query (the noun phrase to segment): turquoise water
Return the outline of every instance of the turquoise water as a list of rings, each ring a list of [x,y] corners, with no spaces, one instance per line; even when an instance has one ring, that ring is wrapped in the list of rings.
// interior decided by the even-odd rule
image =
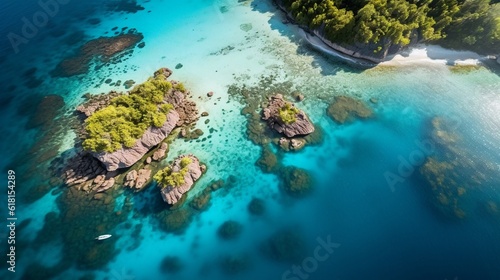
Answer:
[[[69,2],[31,39],[14,54],[5,34],[22,30],[22,16],[30,17],[42,8],[34,1],[2,3],[1,81],[2,151],[1,166],[3,171],[14,169],[17,175],[17,214],[19,227],[16,234],[17,254],[15,274],[2,269],[2,279],[158,279],[444,279],[500,279],[500,213],[484,211],[485,203],[499,203],[500,76],[483,67],[458,73],[446,65],[418,65],[382,66],[366,69],[317,52],[303,41],[297,28],[282,23],[282,16],[269,1],[163,1],[137,2],[145,9],[132,13],[110,9],[108,4],[121,3],[116,1]],[[113,239],[108,243],[117,253],[99,268],[81,268],[83,261],[66,256],[67,236],[60,232],[74,230],[44,217],[50,212],[57,221],[67,214],[61,202],[69,190],[55,181],[48,167],[54,157],[72,152],[74,135],[71,131],[71,113],[87,91],[94,94],[125,89],[104,83],[105,79],[142,82],[157,69],[164,66],[174,69],[173,79],[183,81],[192,92],[201,112],[209,111],[209,125],[200,120],[197,126],[213,137],[201,142],[176,140],[172,145],[164,165],[181,153],[193,153],[210,167],[188,196],[193,196],[212,181],[234,176],[233,187],[213,192],[210,209],[193,215],[192,221],[182,234],[166,233],[159,228],[155,216],[164,206],[156,188],[151,186],[142,193],[117,192],[114,211],[123,211],[125,217],[110,228]],[[324,132],[322,143],[283,156],[282,164],[307,169],[315,178],[314,191],[300,200],[289,197],[281,190],[276,175],[262,173],[255,163],[262,149],[246,138],[246,117],[240,114],[242,105],[227,94],[230,85],[256,87],[262,78],[275,76],[274,84],[285,83],[293,90],[300,90],[307,98],[298,104]],[[402,161],[421,149],[417,143],[428,140],[429,122],[435,115],[451,120],[465,150],[478,161],[488,162],[497,167],[485,183],[467,193],[465,203],[466,218],[458,219],[442,213],[427,190],[429,186],[418,172],[421,162],[396,185],[388,184],[385,172],[397,173]],[[50,73],[57,64],[89,39],[112,34],[114,26],[133,28],[144,35],[145,48],[136,48],[126,60],[96,69],[92,67],[88,74],[67,78],[52,77]],[[334,123],[325,113],[334,96],[340,94],[362,99],[373,108],[376,117],[341,125]],[[299,260],[279,261],[268,256],[263,248],[269,237],[283,229],[291,229],[301,240],[284,246],[285,251],[304,248]],[[40,117],[36,112],[42,98],[50,93],[62,97],[65,105],[43,124],[33,128],[31,124]],[[228,219],[242,223],[242,233],[236,240],[222,240],[217,235],[217,228]],[[318,245],[318,238],[336,243],[333,251],[315,267],[310,262]],[[266,210],[264,216],[252,216],[246,208],[253,198],[263,199]],[[166,256],[177,257],[181,265],[175,273],[164,272],[159,267]],[[81,220],[106,217],[113,221],[113,211],[94,212],[81,207]],[[94,233],[87,228],[81,244],[98,247],[92,240]],[[294,265],[303,265],[302,274],[286,274]],[[5,256],[7,232],[2,231],[1,253]],[[216,92],[212,100],[205,97],[208,91]],[[369,98],[378,98],[376,105],[368,102]],[[45,192],[38,191],[40,186],[49,186]],[[6,209],[2,207],[2,217],[7,217]],[[234,261],[228,269],[227,258]],[[41,192],[40,198],[29,194]],[[98,25],[89,19],[100,19]],[[175,70],[178,62],[184,66]]]

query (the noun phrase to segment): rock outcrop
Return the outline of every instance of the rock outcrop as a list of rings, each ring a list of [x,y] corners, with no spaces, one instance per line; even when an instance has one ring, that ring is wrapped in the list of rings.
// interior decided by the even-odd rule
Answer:
[[[121,34],[111,37],[100,37],[89,41],[79,48],[76,55],[63,59],[51,73],[52,76],[57,77],[68,77],[87,73],[90,69],[90,64],[94,58],[99,57],[101,62],[110,63],[116,63],[125,57],[118,56],[127,50],[131,49],[141,41],[144,37],[142,34],[131,30],[126,34]]]
[[[263,111],[263,119],[267,121],[270,127],[280,133],[288,137],[293,137],[299,135],[306,135],[314,132],[314,127],[304,111],[297,109],[292,103],[285,100],[281,94],[277,94],[269,98],[269,104]],[[289,118],[283,119],[284,111]]]
[[[113,171],[122,168],[129,167],[139,160],[152,148],[164,140],[175,127],[179,119],[179,115],[176,110],[170,110],[167,116],[167,120],[161,128],[153,127],[149,127],[145,132],[141,138],[137,140],[134,146],[130,148],[123,148],[111,153],[104,152],[96,153],[92,153],[92,155],[104,164],[105,168],[109,171]]]
[[[131,171],[126,175],[124,185],[130,187],[130,188],[134,188],[139,190],[143,188],[148,180],[152,177],[151,176],[152,171],[148,169],[141,169],[137,170],[133,170]]]
[[[331,103],[327,109],[327,114],[335,121],[341,124],[347,121],[351,121],[354,117],[363,118],[370,118],[373,114],[372,110],[368,107],[362,102],[353,98],[345,96],[336,96],[333,103]]]
[[[161,194],[164,201],[171,205],[175,204],[182,196],[185,193],[191,189],[194,184],[201,176],[205,170],[207,166],[202,165],[196,157],[192,155],[182,155],[175,159],[173,163],[168,167],[170,174],[183,174],[182,178],[179,185],[165,184],[165,182],[158,182],[161,187]],[[189,158],[187,165],[183,166],[183,159]]]
[[[306,140],[303,138],[294,138],[290,139],[285,137],[281,137],[283,138],[280,138],[278,143],[279,143],[280,148],[286,151],[294,150],[296,151],[302,149],[306,144]]]
[[[166,153],[168,150],[168,144],[164,142],[163,142],[159,148],[155,151],[154,152],[152,158],[153,161],[159,161],[163,158],[165,157]]]
[[[69,186],[76,186],[86,192],[94,191],[99,192],[103,192],[113,187],[115,183],[114,172],[107,172],[98,160],[87,154],[78,154],[69,160],[64,170],[63,176],[66,184]]]

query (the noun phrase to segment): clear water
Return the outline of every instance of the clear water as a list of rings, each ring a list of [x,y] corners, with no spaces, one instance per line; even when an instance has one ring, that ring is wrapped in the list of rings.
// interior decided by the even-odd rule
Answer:
[[[86,92],[96,93],[125,89],[104,84],[103,79],[143,81],[160,67],[174,68],[180,62],[184,67],[174,71],[173,79],[183,81],[192,92],[201,110],[209,112],[210,123],[196,125],[207,133],[213,127],[212,139],[202,142],[176,140],[164,164],[181,153],[192,152],[210,167],[189,195],[193,196],[211,181],[233,175],[238,179],[231,190],[214,192],[209,210],[197,214],[185,232],[179,235],[166,233],[157,228],[153,212],[139,210],[159,200],[157,190],[152,186],[139,195],[125,192],[116,199],[115,211],[120,211],[126,196],[135,206],[125,221],[133,226],[129,228],[122,223],[111,230],[118,254],[102,268],[87,270],[78,269],[78,260],[55,275],[38,274],[40,278],[73,279],[90,275],[96,279],[334,279],[500,279],[500,214],[487,215],[481,209],[486,201],[500,202],[499,184],[485,184],[470,194],[466,218],[458,220],[442,215],[434,206],[416,170],[392,188],[383,176],[387,172],[397,173],[402,158],[407,159],[419,147],[415,142],[426,140],[429,119],[438,116],[453,120],[467,150],[481,160],[500,165],[500,78],[497,72],[484,68],[458,73],[443,65],[360,68],[316,51],[303,42],[296,27],[282,24],[282,16],[269,1],[180,1],[156,0],[139,2],[145,9],[136,13],[109,11],[106,5],[117,1],[70,1],[28,42],[19,46],[19,53],[15,54],[7,38],[9,32],[20,34],[24,17],[30,18],[42,8],[34,1],[5,1],[1,2],[0,85],[2,170],[14,169],[18,175],[17,184],[18,197],[17,210],[18,224],[31,218],[29,225],[17,230],[16,273],[7,272],[4,260],[0,277],[4,279],[22,279],[25,272],[35,263],[49,269],[64,260],[63,239],[56,233],[54,238],[41,239],[46,213],[61,211],[57,201],[60,191],[50,192],[34,202],[22,199],[35,188],[51,179],[46,167],[54,156],[38,161],[34,159],[41,151],[54,150],[59,154],[71,152],[74,135],[65,121]],[[313,193],[305,198],[292,200],[281,191],[276,176],[262,173],[254,164],[260,154],[260,148],[246,138],[246,118],[240,114],[242,105],[227,95],[229,85],[255,86],[263,77],[276,75],[276,82],[288,82],[307,97],[300,105],[324,131],[324,142],[284,156],[283,164],[301,167],[314,174],[316,181]],[[61,59],[68,56],[89,39],[112,34],[111,28],[133,27],[144,34],[146,47],[137,49],[124,61],[69,78],[53,78],[50,73]],[[266,256],[261,249],[263,242],[276,231],[290,227],[300,235],[307,256],[313,257],[319,238],[339,244],[326,260],[313,267],[308,261],[280,262]],[[334,95],[341,94],[363,99],[378,98],[378,104],[372,104],[376,117],[339,126],[327,116],[325,110]],[[65,105],[50,126],[30,129],[29,125],[42,96],[55,93],[64,99]],[[243,223],[243,232],[236,240],[224,241],[217,237],[217,228],[228,219]],[[228,274],[223,268],[223,259],[228,256],[244,256],[248,266],[237,274]],[[165,256],[177,256],[183,268],[175,274],[163,273],[159,266]],[[254,196],[265,200],[266,214],[261,217],[250,216],[246,208]],[[306,265],[303,275],[285,273],[292,265]],[[7,231],[2,230],[1,253],[5,256]],[[52,136],[44,143],[40,137],[47,129]],[[36,66],[34,77],[28,78],[23,73]],[[142,225],[138,236],[133,233],[135,225]],[[216,92],[212,99],[205,98],[208,91]],[[251,24],[252,29],[245,31],[241,24]],[[97,25],[88,22],[94,18],[101,20]],[[7,217],[6,207],[2,207],[1,216]],[[126,250],[132,244],[137,244],[133,250]],[[57,184],[51,189],[62,190]]]

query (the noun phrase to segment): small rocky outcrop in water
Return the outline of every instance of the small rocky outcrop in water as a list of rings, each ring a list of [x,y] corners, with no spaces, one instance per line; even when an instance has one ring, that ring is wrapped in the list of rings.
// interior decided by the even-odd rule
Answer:
[[[294,262],[301,261],[305,257],[306,253],[303,237],[294,229],[288,228],[284,228],[276,232],[271,236],[262,244],[261,248],[263,253],[267,256],[275,260],[285,262]]]
[[[116,183],[125,185],[138,190],[142,189],[151,179],[151,173],[157,170],[155,161],[159,161],[166,156],[169,145],[165,142],[170,142],[177,137],[177,133],[171,132],[178,126],[188,126],[198,119],[198,113],[195,103],[188,99],[189,93],[182,84],[175,81],[166,81],[166,77],[170,76],[172,72],[169,68],[162,68],[155,72],[155,79],[157,78],[171,84],[171,86],[164,90],[164,99],[158,106],[165,104],[173,105],[165,113],[165,120],[161,126],[149,126],[140,137],[128,148],[123,145],[117,150],[110,152],[105,151],[79,150],[75,155],[68,159],[62,159],[62,174],[66,184],[88,192],[92,191],[101,192],[110,188]],[[77,134],[82,142],[89,137],[88,124],[86,120],[101,110],[105,109],[121,98],[137,93],[124,94],[112,91],[108,94],[94,95],[85,94],[87,101],[75,110],[82,124],[76,126]],[[134,165],[133,169],[124,174],[124,168],[130,167]],[[80,143],[76,146],[80,148]],[[114,177],[114,181],[109,180]],[[148,157],[144,158],[147,153]]]
[[[351,121],[354,117],[363,118],[370,118],[373,114],[372,110],[368,107],[362,102],[353,98],[345,96],[336,96],[333,103],[330,104],[327,110],[327,114],[335,121],[341,124],[347,121]]]
[[[205,165],[200,164],[199,160],[194,155],[182,155],[175,159],[173,163],[157,173],[154,178],[158,183],[161,188],[161,194],[164,201],[171,205],[175,204],[179,200],[181,199],[182,195],[191,189],[194,184],[201,176],[206,169]]]
[[[137,170],[133,170],[128,173],[127,174],[124,181],[124,185],[132,188],[139,189],[139,190],[143,188],[148,180],[152,177],[151,176],[152,171],[148,169],[141,169]]]
[[[304,111],[296,108],[294,104],[285,100],[281,94],[277,94],[269,98],[269,104],[263,111],[263,119],[267,121],[269,126],[279,133],[283,134],[287,137],[292,137],[300,135],[307,135],[314,132],[314,127]]]

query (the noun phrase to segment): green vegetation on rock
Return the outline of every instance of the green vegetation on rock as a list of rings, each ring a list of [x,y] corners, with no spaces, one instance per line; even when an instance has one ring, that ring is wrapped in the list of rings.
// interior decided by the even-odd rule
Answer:
[[[188,171],[188,164],[192,163],[192,159],[188,157],[183,157],[180,163],[181,169],[178,171],[172,171],[172,167],[168,166],[165,168],[157,172],[153,177],[160,185],[163,188],[168,186],[177,187],[185,183],[185,179],[184,178]]]
[[[359,0],[353,1],[331,0],[322,1],[308,0],[284,0],[279,2],[289,11],[299,24],[318,31],[329,40],[337,44],[350,45],[357,43],[368,44],[374,53],[386,51],[393,45],[407,46],[411,41],[436,41],[445,45],[487,53],[497,53],[500,48],[500,4],[489,0]]]
[[[296,116],[299,112],[299,109],[298,109],[287,102],[283,107],[279,109],[279,116],[282,121],[286,124],[292,124],[296,122]]]
[[[165,95],[172,87],[171,83],[167,81],[164,75],[158,75],[137,86],[127,95],[121,95],[112,99],[110,105],[102,109],[97,111],[85,120],[86,139],[82,143],[84,149],[96,152],[113,152],[123,147],[132,147],[135,143],[144,133],[149,126],[160,127],[166,122],[168,112],[173,109],[172,105],[164,102]]]

